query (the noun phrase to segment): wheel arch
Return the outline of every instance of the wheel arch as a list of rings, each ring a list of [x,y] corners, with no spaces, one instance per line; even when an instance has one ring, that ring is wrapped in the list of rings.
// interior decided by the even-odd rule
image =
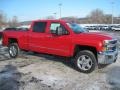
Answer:
[[[12,43],[17,43],[18,45],[18,40],[15,38],[8,38],[8,45],[10,45]]]
[[[84,45],[75,45],[73,53],[73,57],[75,57],[78,52],[84,50],[88,50],[92,52],[93,52],[94,56],[95,55],[97,61],[97,51],[96,47]]]

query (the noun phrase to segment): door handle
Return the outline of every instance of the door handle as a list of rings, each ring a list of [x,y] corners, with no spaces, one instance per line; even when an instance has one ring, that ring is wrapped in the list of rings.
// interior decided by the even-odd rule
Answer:
[[[52,36],[47,36],[48,38],[52,38]]]

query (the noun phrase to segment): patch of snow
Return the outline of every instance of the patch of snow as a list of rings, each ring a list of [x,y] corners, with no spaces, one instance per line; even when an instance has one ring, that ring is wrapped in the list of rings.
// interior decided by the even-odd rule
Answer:
[[[91,85],[90,83],[90,87],[89,85],[85,90],[100,90],[100,88],[98,82],[96,82]]]

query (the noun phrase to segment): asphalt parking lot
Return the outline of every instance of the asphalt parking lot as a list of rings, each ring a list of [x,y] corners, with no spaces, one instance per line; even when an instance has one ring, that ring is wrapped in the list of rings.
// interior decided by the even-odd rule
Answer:
[[[15,59],[11,59],[8,54],[7,52],[7,48],[2,46],[0,42],[0,90],[120,90],[120,52],[119,50],[119,55],[117,61],[114,63],[98,70],[89,74],[87,74],[81,73],[75,70],[73,65],[66,59],[61,57],[57,57],[48,55],[39,54],[35,54],[32,52],[27,52],[29,53],[23,52],[23,54],[22,55]],[[106,32],[102,31],[105,33],[110,33],[108,34],[115,36],[120,42],[120,32]]]

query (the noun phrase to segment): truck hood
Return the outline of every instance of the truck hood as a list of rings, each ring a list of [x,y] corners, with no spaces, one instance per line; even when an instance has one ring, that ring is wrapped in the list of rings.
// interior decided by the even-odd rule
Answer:
[[[80,39],[87,40],[88,41],[89,40],[98,41],[109,40],[113,39],[113,36],[110,35],[105,33],[91,32],[86,32],[88,33],[84,33],[76,34],[75,36]]]
[[[75,37],[71,37],[73,38],[73,42],[79,45],[80,43],[80,45],[84,45],[96,47],[97,51],[101,51],[103,48],[102,49],[103,41],[106,40],[112,40],[113,38],[113,37],[107,34],[103,33],[89,32],[87,33],[85,33],[75,34]]]

